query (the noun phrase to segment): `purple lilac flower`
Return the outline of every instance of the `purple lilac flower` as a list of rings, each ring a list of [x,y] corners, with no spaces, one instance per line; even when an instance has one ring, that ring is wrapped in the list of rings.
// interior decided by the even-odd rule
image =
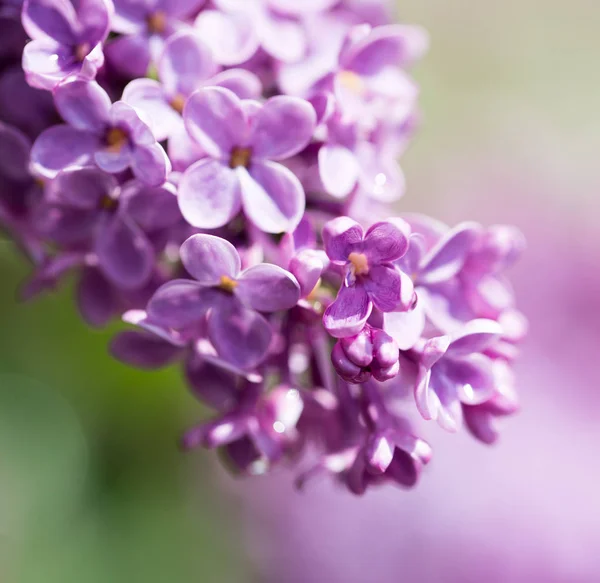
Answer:
[[[184,120],[190,136],[201,146],[208,156],[190,167],[183,176],[179,188],[180,207],[184,216],[189,223],[199,228],[210,229],[221,227],[233,219],[243,207],[246,216],[262,231],[276,233],[293,230],[298,224],[304,211],[304,194],[301,184],[293,173],[285,167],[272,161],[288,158],[301,151],[308,143],[315,127],[316,115],[311,105],[303,100],[281,96],[271,98],[262,105],[252,101],[243,101],[224,88],[207,88],[198,91],[189,98],[184,111]]]
[[[60,82],[70,77],[78,77],[89,80],[94,80],[98,69],[103,65],[104,59],[102,44],[107,37],[113,12],[113,6],[111,0],[84,0],[73,3],[69,0],[25,0],[23,7],[22,20],[24,28],[32,40],[25,47],[23,55],[23,67],[28,81],[32,86],[42,89],[52,89]]]
[[[118,317],[139,329],[123,331],[112,340],[111,353],[123,362],[146,370],[179,363],[192,394],[216,411],[213,419],[185,433],[184,446],[218,448],[238,473],[262,473],[283,462],[309,464],[299,482],[317,473],[330,473],[355,495],[382,484],[413,487],[432,454],[414,419],[435,419],[447,429],[458,430],[461,420],[476,439],[487,444],[496,441],[496,420],[518,410],[513,364],[528,326],[504,274],[524,248],[521,234],[509,226],[462,223],[453,229],[426,217],[387,220],[390,205],[404,194],[405,180],[398,162],[419,122],[416,85],[406,70],[427,48],[427,35],[418,27],[389,24],[389,3],[381,0],[117,0],[115,9],[105,0],[9,0],[0,10],[0,127],[0,222],[34,262],[34,272],[20,293],[25,300],[57,286],[69,274],[76,275],[75,300],[84,321],[101,327]]]
[[[122,35],[108,43],[105,48],[106,55],[114,69],[128,78],[146,77],[152,64],[156,63],[163,50],[165,41],[174,33],[186,27],[185,20],[196,15],[207,0],[115,0],[115,13],[111,23],[111,30]]]
[[[158,75],[160,82],[150,79],[136,79],[130,82],[123,92],[123,101],[143,111],[150,117],[156,138],[160,141],[170,137],[179,139],[184,130],[182,115],[186,101],[192,93],[203,86],[221,86],[230,90],[242,99],[258,98],[262,88],[258,78],[250,72],[242,69],[230,69],[220,73],[209,49],[194,32],[184,31],[170,36],[158,63]]]
[[[164,183],[170,170],[170,162],[163,149],[157,141],[149,125],[142,120],[135,109],[121,101],[112,104],[106,92],[95,82],[79,81],[68,81],[58,86],[54,92],[55,104],[62,117],[70,125],[58,125],[45,130],[35,142],[32,151],[32,165],[35,172],[46,178],[53,178],[63,169],[95,164],[106,172],[116,174],[130,168],[136,177],[151,186],[159,186]]]
[[[206,41],[213,51],[218,62],[224,65],[238,65],[250,59],[260,47],[275,60],[286,62],[293,62],[302,59],[306,49],[306,38],[300,24],[282,11],[277,0],[214,0],[215,7],[219,10],[210,10],[202,12],[196,20],[195,27]],[[280,4],[290,4],[285,1]]]
[[[273,335],[268,321],[259,312],[272,312],[289,309],[297,303],[300,294],[299,285],[291,274],[277,266],[269,264],[259,264],[242,271],[240,257],[234,246],[226,240],[207,234],[199,234],[191,237],[181,246],[181,259],[186,269],[196,280],[174,280],[161,287],[148,304],[148,314],[154,320],[164,326],[177,329],[191,325],[201,320],[207,315],[207,336],[221,357],[243,369],[260,363],[267,353]]]
[[[435,337],[426,341],[419,360],[419,370],[415,391],[416,404],[424,418],[436,420],[447,431],[457,431],[462,421],[462,412],[461,403],[474,406],[480,405],[493,397],[495,382],[492,359],[484,354],[485,349],[502,334],[502,328],[498,323],[491,320],[478,319],[469,321],[462,329],[450,336]]]
[[[45,238],[65,246],[88,246],[97,258],[99,268],[114,285],[126,289],[139,288],[148,282],[155,266],[155,250],[148,234],[175,224],[179,221],[180,216],[174,192],[166,188],[148,187],[135,181],[121,186],[114,177],[93,167],[61,171],[48,186],[44,202],[37,209],[35,222],[37,229]]]
[[[344,281],[336,299],[326,310],[323,318],[324,326],[332,336],[340,338],[354,335],[361,331],[370,315],[374,306],[385,313],[398,309],[409,309],[414,302],[411,280],[391,264],[407,252],[410,227],[404,221],[396,219],[392,222],[382,222],[374,225],[365,233],[360,225],[348,217],[341,217],[328,222],[323,231],[325,250],[330,260],[344,269]]]

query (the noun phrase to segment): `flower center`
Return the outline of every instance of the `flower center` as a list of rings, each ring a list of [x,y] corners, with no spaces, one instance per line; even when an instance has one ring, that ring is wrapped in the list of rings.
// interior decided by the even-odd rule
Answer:
[[[369,267],[368,260],[366,255],[362,253],[353,252],[349,254],[348,259],[351,265],[351,271],[355,276],[366,275],[369,271]]]
[[[101,199],[99,205],[100,209],[105,211],[112,212],[116,210],[118,206],[118,200],[108,195],[104,195]]]
[[[85,42],[75,46],[74,55],[75,59],[79,62],[83,62],[90,52],[91,47],[89,43]]]
[[[155,34],[161,34],[165,32],[167,23],[167,16],[165,12],[161,11],[157,11],[148,15],[146,20],[148,29],[150,33]]]
[[[181,94],[176,94],[170,102],[170,106],[176,111],[182,115],[183,111],[186,101],[186,97]]]
[[[239,284],[238,282],[231,278],[223,274],[220,279],[219,288],[226,292],[232,293]]]
[[[111,128],[107,133],[105,138],[108,150],[115,153],[119,153],[128,141],[128,134],[123,130],[119,128]]]
[[[243,167],[247,168],[250,164],[252,153],[252,148],[247,148],[239,147],[235,146],[231,151],[229,164],[230,168],[234,169],[238,167]]]
[[[350,71],[345,70],[338,73],[337,78],[340,84],[346,89],[358,95],[362,95],[364,93],[365,89],[364,83],[361,77],[357,73]]]

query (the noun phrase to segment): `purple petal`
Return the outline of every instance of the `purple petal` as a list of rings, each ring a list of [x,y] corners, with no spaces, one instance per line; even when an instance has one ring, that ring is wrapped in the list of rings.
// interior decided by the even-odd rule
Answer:
[[[172,96],[180,95],[187,97],[205,81],[217,73],[218,67],[214,61],[209,47],[199,38],[198,33],[184,31],[175,34],[170,37],[166,44],[158,65],[159,76],[166,92]]]
[[[297,22],[270,14],[268,17],[260,19],[258,26],[262,47],[268,54],[279,61],[291,63],[299,61],[305,55],[307,47],[307,42],[306,37],[302,28]]]
[[[148,116],[151,121],[155,136],[159,142],[169,137],[178,131],[182,124],[181,116],[170,104],[164,89],[160,83],[151,79],[135,79],[126,86],[123,93],[123,101],[142,111]]]
[[[31,156],[33,172],[48,178],[54,178],[59,171],[76,166],[87,166],[92,164],[93,156],[100,144],[95,134],[77,129],[64,125],[58,125],[45,130],[38,138],[32,147]]]
[[[100,267],[108,278],[117,286],[126,289],[133,289],[142,287],[149,279],[154,265],[155,255],[151,244],[141,230],[125,217],[117,214],[108,219],[98,235],[95,248]]]
[[[246,146],[247,123],[240,99],[234,93],[222,88],[212,87],[202,89],[191,95],[186,104],[183,114],[185,125],[191,137],[211,156],[229,161],[231,150],[236,146]]]
[[[473,354],[457,360],[453,360],[446,363],[444,373],[456,384],[458,396],[461,402],[470,405],[479,405],[490,399],[494,394],[495,385],[494,387],[493,363],[490,359],[480,354]]]
[[[132,34],[134,35],[123,36],[110,41],[104,47],[104,53],[113,68],[126,77],[134,79],[145,76],[150,66],[151,60],[149,40],[147,36],[143,34]]]
[[[73,4],[76,8],[79,24],[81,31],[79,37],[84,39],[92,45],[102,43],[107,37],[114,14],[114,7],[111,0],[79,0]]]
[[[263,316],[252,310],[244,307],[236,300],[218,310],[211,310],[208,319],[208,333],[211,341],[220,357],[242,369],[253,369],[265,359],[271,342],[272,332],[270,325]]]
[[[398,307],[401,296],[401,280],[400,275],[396,269],[392,267],[381,265],[376,265],[369,270],[369,274],[364,280],[365,289],[368,293],[371,300],[378,309],[384,312],[388,312],[392,311]]]
[[[325,268],[325,266],[322,254],[312,249],[303,249],[290,260],[289,269],[300,285],[301,293],[301,297],[307,297],[313,290],[316,286]]]
[[[257,99],[262,94],[262,84],[259,78],[254,74],[244,69],[228,69],[217,74],[207,81],[206,84],[222,87],[231,91],[241,99]]]
[[[32,218],[32,222],[35,228],[40,234],[54,242],[63,245],[69,245],[79,243],[89,244],[89,240],[93,237],[95,229],[98,223],[98,214],[96,210],[84,209],[71,206],[65,206],[49,204],[43,202],[35,208]]]
[[[237,168],[236,173],[239,178],[244,209],[244,214],[261,230],[268,233],[292,232],[299,223],[303,215],[305,207],[305,195],[301,184],[295,174],[285,167],[277,163],[265,161],[253,164],[249,173],[243,168]]]
[[[81,71],[82,64],[75,61],[69,49],[51,40],[44,39],[30,41],[24,48],[22,64],[28,83],[33,87],[47,90],[51,90],[64,79]]]
[[[236,401],[237,391],[237,385],[235,376],[229,371],[223,368],[219,367],[207,360],[202,356],[193,354],[186,361],[184,370],[186,378],[195,397],[208,406],[217,410],[227,410],[232,408]]]
[[[254,122],[251,144],[254,157],[279,160],[293,156],[305,148],[311,139],[316,125],[316,112],[310,103],[302,99],[285,96],[276,96],[266,101],[256,116]]]
[[[388,221],[377,223],[370,227],[365,235],[363,249],[371,265],[388,262],[392,262],[402,257],[407,251],[409,243],[410,227],[406,222],[401,219],[393,219]]]
[[[344,67],[362,75],[375,75],[384,68],[390,66],[405,66],[412,63],[423,55],[428,45],[428,35],[421,27],[402,25],[388,25],[374,28],[371,32],[355,43],[347,50],[340,57]]]
[[[183,175],[180,182],[178,192],[179,205],[182,213],[187,222],[196,227],[206,229],[213,229],[225,225],[237,215],[241,208],[241,193],[240,184],[236,172],[218,161],[210,159],[204,159],[191,166]]]
[[[155,292],[148,305],[147,309],[149,317],[161,325],[177,329],[198,322],[212,305],[211,301],[212,297],[203,293],[204,287],[193,280],[171,280],[163,285]]]
[[[235,292],[236,296],[247,306],[262,312],[272,312],[289,309],[296,305],[300,296],[300,289],[298,283],[290,273],[275,265],[269,264],[259,264],[244,271],[240,274]]]
[[[347,287],[343,286],[340,290],[336,299],[326,310],[323,317],[323,322],[325,327],[331,336],[339,338],[356,335],[363,329],[366,322],[372,311],[372,303],[369,298],[367,293],[362,286]]]
[[[416,406],[425,420],[436,420],[441,427],[450,432],[456,432],[460,427],[462,420],[462,412],[455,385],[442,375],[436,374],[435,370],[426,370],[420,366],[415,393]]]
[[[115,174],[125,171],[132,163],[132,146],[128,143],[116,150],[104,146],[98,149],[94,154],[94,160],[97,166],[105,172]]]
[[[114,317],[118,314],[120,309],[119,300],[114,289],[98,269],[87,267],[83,271],[77,289],[77,303],[79,311],[83,319],[91,326],[99,328],[106,326],[110,321]]]
[[[422,302],[418,302],[414,310],[406,312],[389,312],[384,315],[384,329],[396,342],[401,350],[408,350],[416,345],[424,330],[425,324],[425,315]]]
[[[358,244],[362,242],[363,238],[363,229],[357,222],[348,217],[339,217],[326,223],[323,229],[323,239],[326,253],[330,260],[340,262],[346,262],[350,254]]]
[[[157,0],[156,4],[156,8],[163,11],[170,16],[180,20],[184,20],[197,14],[202,7],[206,4],[207,0]]]
[[[108,123],[108,117],[111,104],[111,100],[105,91],[95,82],[89,82],[76,80],[62,83],[55,88],[54,93],[55,105],[62,118],[69,124],[75,128],[100,133],[105,129]]]
[[[331,143],[322,145],[319,151],[318,157],[320,177],[326,191],[331,195],[337,198],[344,198],[350,193],[356,184],[360,170],[356,157],[347,147]]]
[[[182,219],[175,194],[171,189],[160,187],[149,187],[134,181],[129,185],[123,187],[120,198],[121,204],[126,206],[124,212],[138,225],[146,232],[151,232],[170,227],[176,224]]]
[[[476,223],[462,223],[447,232],[440,240],[423,258],[419,267],[419,283],[430,284],[446,281],[452,278],[461,270],[474,243],[482,232],[481,226]]]
[[[127,330],[116,335],[111,341],[109,350],[112,356],[118,360],[133,367],[149,370],[155,370],[167,366],[176,361],[182,353],[181,349],[173,345],[158,337],[146,332]]]
[[[252,22],[241,13],[226,14],[217,10],[204,10],[197,18],[194,25],[201,37],[210,47],[217,62],[226,66],[238,65],[245,62],[252,57],[259,47],[259,41],[254,29]]]
[[[164,184],[168,175],[171,171],[171,163],[161,144],[155,143],[148,146],[138,146],[133,149],[132,154],[131,166],[134,175],[142,182],[150,186],[158,187]]]
[[[241,268],[240,256],[234,246],[228,241],[216,236],[205,234],[196,234],[187,239],[181,247],[180,252],[181,261],[188,272],[202,285],[215,286],[219,284],[221,277],[225,276],[232,279],[236,279]]]
[[[77,25],[77,16],[72,4],[67,0],[26,0],[23,5],[22,20],[23,25],[29,36],[34,39],[46,36],[63,44],[74,44],[77,39],[74,30]]]
[[[496,322],[492,320],[480,319],[474,319],[463,326],[451,336],[451,343],[448,349],[448,354],[455,357],[484,351],[491,343],[502,335],[502,327]]]

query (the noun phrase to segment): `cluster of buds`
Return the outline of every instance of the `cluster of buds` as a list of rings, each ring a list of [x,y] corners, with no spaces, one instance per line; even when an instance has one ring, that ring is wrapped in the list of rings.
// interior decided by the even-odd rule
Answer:
[[[299,484],[319,472],[331,473],[357,495],[373,484],[414,485],[431,456],[429,444],[416,433],[416,419],[436,420],[445,430],[456,431],[463,425],[478,439],[489,444],[496,440],[495,420],[517,410],[511,367],[526,326],[503,274],[524,247],[521,235],[512,227],[463,223],[453,228],[420,215],[389,216],[391,207],[404,195],[405,180],[398,162],[418,122],[418,87],[406,70],[427,50],[428,37],[420,27],[391,23],[385,0],[114,0],[11,0],[0,9],[0,223],[33,263],[33,274],[22,289],[26,299],[56,287],[69,273],[77,275],[76,301],[83,320],[98,328],[119,317],[131,326],[112,339],[111,354],[129,365],[148,370],[179,363],[191,392],[214,412],[214,418],[185,433],[182,446],[218,448],[234,472],[257,474],[283,463],[300,465]]]

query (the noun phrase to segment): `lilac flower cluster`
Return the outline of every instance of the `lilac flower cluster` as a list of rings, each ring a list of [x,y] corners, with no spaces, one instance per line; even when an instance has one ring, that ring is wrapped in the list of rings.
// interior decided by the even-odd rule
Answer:
[[[190,389],[215,417],[184,434],[182,446],[218,448],[234,471],[257,474],[283,462],[304,465],[298,483],[319,472],[331,473],[357,495],[373,484],[414,485],[431,456],[430,446],[417,432],[417,419],[436,420],[446,431],[457,431],[463,424],[479,441],[496,441],[495,419],[517,411],[511,366],[526,328],[504,274],[523,248],[522,236],[511,227],[464,223],[452,228],[420,215],[389,218],[390,206],[404,195],[404,177],[398,162],[418,122],[418,87],[407,70],[427,50],[427,33],[415,26],[390,24],[389,10],[383,0],[113,0],[12,0],[0,10],[0,222],[30,258],[35,271],[22,290],[26,299],[56,286],[69,274],[76,274],[76,302],[84,320],[95,327],[120,317],[132,327],[116,335],[110,351],[123,362],[148,370],[180,362]]]

